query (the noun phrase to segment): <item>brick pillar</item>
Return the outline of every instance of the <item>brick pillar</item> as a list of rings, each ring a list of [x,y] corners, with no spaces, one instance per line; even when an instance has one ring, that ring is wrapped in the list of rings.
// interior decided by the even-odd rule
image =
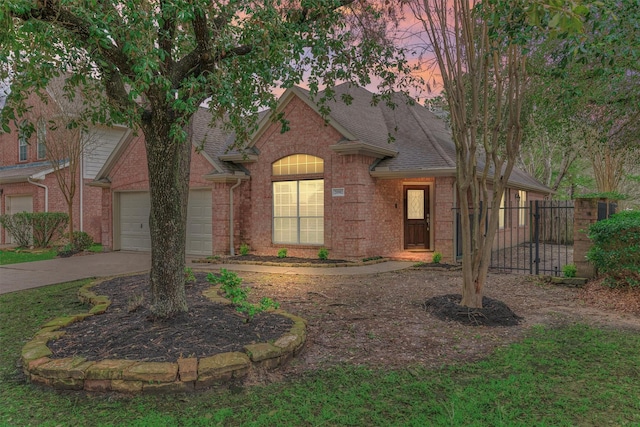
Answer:
[[[598,214],[598,202],[605,199],[581,198],[575,199],[574,218],[574,248],[573,255],[574,263],[577,268],[577,277],[583,277],[590,278],[595,276],[595,270],[592,264],[586,258],[586,254],[592,244],[587,235],[589,226],[597,222]]]

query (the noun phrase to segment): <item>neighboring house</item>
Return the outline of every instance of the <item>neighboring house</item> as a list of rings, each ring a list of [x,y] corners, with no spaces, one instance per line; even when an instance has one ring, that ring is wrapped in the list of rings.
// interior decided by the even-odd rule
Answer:
[[[36,95],[30,97],[27,104],[32,107],[30,120],[36,120],[35,131],[28,139],[20,134],[16,126],[11,124],[11,133],[0,133],[0,214],[11,214],[24,211],[31,212],[68,212],[67,204],[57,182],[52,165],[47,159],[45,142],[56,138],[56,131],[49,128],[48,121],[64,115],[71,117],[77,114],[84,106],[79,96],[72,101],[63,95],[64,78],[59,78],[52,81],[44,94],[44,99]],[[83,185],[78,185],[74,201],[74,229],[84,231],[90,234],[96,242],[101,242],[101,233],[102,197],[101,190],[85,185],[94,180],[96,174],[102,167],[115,146],[122,140],[130,136],[130,131],[123,127],[112,127],[94,126],[89,129],[92,139],[86,146],[79,166],[82,170],[82,174],[77,174]],[[6,85],[0,85],[0,109],[4,107],[10,88]],[[0,227],[0,244],[11,243],[11,236]],[[61,158],[62,164],[69,164]],[[18,123],[22,122],[23,118],[19,118]]]
[[[242,243],[248,244],[255,253],[272,255],[286,247],[290,256],[316,257],[320,247],[327,247],[330,257],[358,259],[377,256],[422,260],[430,259],[432,251],[437,250],[449,261],[454,259],[456,237],[455,148],[445,123],[419,104],[409,105],[398,95],[393,109],[383,102],[372,106],[372,94],[364,89],[344,84],[336,87],[336,100],[344,94],[353,98],[349,106],[341,101],[329,102],[330,114],[324,119],[307,91],[296,87],[288,90],[281,96],[277,109],[288,120],[290,130],[282,134],[280,122],[272,122],[272,115],[265,114],[247,147],[241,152],[230,148],[234,137],[210,125],[211,115],[202,108],[193,118],[194,147],[191,174],[187,232],[187,254],[202,256],[234,252]],[[150,250],[148,222],[149,204],[146,158],[143,138],[123,139],[91,185],[102,187],[102,243],[115,250]],[[551,190],[517,169],[512,176],[505,200],[506,205],[544,198]],[[514,219],[503,215],[500,228],[527,228],[527,220],[514,213]],[[194,148],[203,141],[203,151]]]

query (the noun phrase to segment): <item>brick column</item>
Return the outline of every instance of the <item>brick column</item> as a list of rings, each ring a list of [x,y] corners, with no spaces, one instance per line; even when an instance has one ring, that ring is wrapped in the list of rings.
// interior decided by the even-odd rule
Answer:
[[[590,278],[595,276],[595,270],[592,264],[586,258],[586,254],[592,244],[587,235],[589,226],[597,222],[598,214],[598,202],[605,199],[583,198],[575,199],[574,218],[574,244],[573,259],[577,269],[577,277],[583,277]]]

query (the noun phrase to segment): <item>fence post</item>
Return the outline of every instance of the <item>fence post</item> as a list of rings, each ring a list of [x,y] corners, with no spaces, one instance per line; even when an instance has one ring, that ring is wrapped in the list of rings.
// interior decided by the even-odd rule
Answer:
[[[605,199],[587,198],[576,198],[574,212],[574,252],[573,256],[574,262],[577,268],[577,276],[582,277],[591,278],[595,276],[595,270],[592,264],[586,258],[586,254],[591,246],[591,242],[587,235],[589,226],[598,221],[598,202]]]

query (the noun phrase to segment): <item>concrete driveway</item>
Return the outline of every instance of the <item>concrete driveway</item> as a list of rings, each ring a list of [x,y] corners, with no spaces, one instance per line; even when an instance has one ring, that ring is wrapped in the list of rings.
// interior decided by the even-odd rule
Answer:
[[[58,258],[50,260],[4,265],[0,267],[0,294],[70,281],[93,277],[109,276],[137,272],[148,271],[150,267],[150,253],[138,252],[119,252],[112,252],[66,258]]]

